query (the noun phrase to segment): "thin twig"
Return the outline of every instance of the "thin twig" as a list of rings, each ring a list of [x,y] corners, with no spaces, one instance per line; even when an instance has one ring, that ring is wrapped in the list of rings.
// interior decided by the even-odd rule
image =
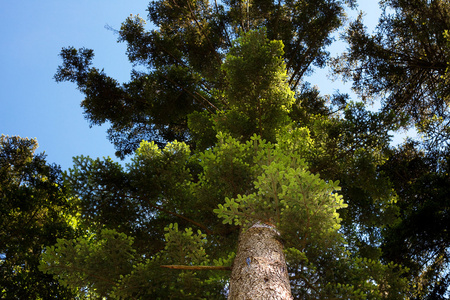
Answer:
[[[159,267],[164,268],[174,269],[189,270],[228,270],[226,271],[232,270],[232,267],[228,266],[197,266],[177,265],[162,265]]]

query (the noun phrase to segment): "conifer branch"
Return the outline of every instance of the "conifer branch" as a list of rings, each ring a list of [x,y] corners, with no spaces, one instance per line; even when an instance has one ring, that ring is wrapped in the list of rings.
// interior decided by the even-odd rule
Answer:
[[[198,266],[178,265],[162,265],[159,267],[164,268],[174,269],[187,270],[225,270],[229,271],[233,269],[232,268],[231,266]]]
[[[152,204],[147,198],[143,199],[152,207],[156,209],[182,219],[197,226],[202,229],[205,230],[206,233],[210,235],[214,233],[205,226],[191,219],[179,214],[168,210],[162,207],[155,204]]]
[[[204,97],[197,92],[195,92],[193,93],[185,88],[184,86],[174,81],[168,77],[162,74],[161,74],[165,79],[169,81],[173,84],[178,86],[179,87],[184,91],[190,95],[196,100],[200,103],[206,102],[208,104],[215,109],[217,110],[219,109],[215,106],[209,101]],[[212,114],[214,113],[214,112],[210,110],[207,106],[203,104],[206,110]],[[197,95],[204,101],[199,100],[196,96]],[[194,93],[196,94],[195,96]]]

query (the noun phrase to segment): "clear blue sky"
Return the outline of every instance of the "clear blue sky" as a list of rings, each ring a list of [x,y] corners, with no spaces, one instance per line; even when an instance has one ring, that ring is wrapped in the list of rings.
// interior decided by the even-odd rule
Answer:
[[[80,104],[83,96],[72,83],[56,83],[52,77],[61,61],[58,55],[62,47],[70,46],[94,49],[94,66],[105,69],[106,73],[122,82],[128,81],[131,68],[125,55],[126,45],[116,43],[117,37],[112,31],[105,30],[105,24],[117,29],[130,14],[139,14],[144,18],[147,14],[146,9],[149,1],[145,0],[80,0],[76,1],[44,0],[40,1],[28,0],[3,0],[0,15],[0,30],[2,41],[0,49],[0,102],[1,106],[0,123],[0,134],[33,138],[37,138],[39,145],[38,153],[45,151],[48,162],[60,164],[64,170],[72,166],[72,156],[87,155],[93,157],[114,156],[114,147],[107,139],[106,134],[107,126],[89,128],[89,124],[84,118]],[[339,82],[331,83],[325,79],[326,72],[321,72],[310,79],[311,83],[318,86],[322,93],[331,93],[334,89],[349,90]],[[361,0],[360,8],[368,13],[367,17],[368,25],[372,26],[376,23],[379,13],[377,0]]]

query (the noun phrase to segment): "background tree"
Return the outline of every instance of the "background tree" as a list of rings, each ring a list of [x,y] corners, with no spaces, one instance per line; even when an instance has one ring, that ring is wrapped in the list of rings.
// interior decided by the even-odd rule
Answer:
[[[44,154],[34,154],[37,147],[37,141],[18,137],[10,137],[2,135],[0,139],[0,295],[1,299],[73,299],[75,294],[72,290],[63,286],[52,276],[38,270],[40,257],[45,248],[56,243],[58,238],[74,238],[74,233],[70,210],[72,205],[62,183],[62,175],[60,170],[57,166],[47,164]]]
[[[379,25],[373,35],[368,35],[364,26],[362,16],[352,23],[344,37],[349,44],[349,51],[340,58],[337,62],[335,71],[353,80],[353,88],[359,92],[363,99],[370,99],[380,96],[385,96],[382,100],[383,107],[386,111],[393,110],[397,113],[409,114],[413,123],[420,123],[435,116],[444,117],[448,107],[449,92],[446,83],[448,55],[448,39],[447,35],[449,15],[449,4],[445,1],[436,0],[432,1],[418,0],[412,1],[390,0],[381,2],[383,14],[379,21]]]
[[[417,144],[411,141],[401,146],[383,168],[391,177],[399,197],[398,206],[400,210],[400,217],[398,221],[385,228],[383,249],[384,257],[408,267],[416,287],[412,289],[411,298],[416,299],[445,299],[448,295],[450,283],[449,264],[449,248],[450,242],[448,233],[449,219],[448,209],[450,204],[449,193],[449,169],[448,156],[445,162],[439,158],[424,154],[424,152],[417,149]]]
[[[384,258],[401,263],[411,268],[410,274],[415,286],[411,295],[414,299],[443,299],[449,296],[449,243],[447,226],[448,222],[448,195],[446,188],[448,181],[449,135],[449,90],[448,79],[450,2],[441,0],[425,1],[420,0],[414,1],[391,0],[381,2],[384,12],[373,35],[367,33],[361,17],[351,25],[345,37],[349,44],[348,52],[335,62],[336,72],[352,79],[354,89],[367,99],[380,97],[384,114],[393,112],[405,116],[403,126],[413,126],[422,137],[422,141],[414,142],[409,140],[395,151],[387,164],[381,169],[389,176],[398,197],[397,207],[400,212],[398,221],[392,225],[386,226],[383,243]]]

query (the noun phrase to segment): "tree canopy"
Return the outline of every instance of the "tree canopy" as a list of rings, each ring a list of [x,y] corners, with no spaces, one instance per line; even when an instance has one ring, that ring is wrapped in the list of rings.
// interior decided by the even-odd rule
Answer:
[[[145,20],[138,16],[131,16],[122,25],[119,31],[119,42],[126,42],[128,59],[136,66],[130,82],[121,84],[100,70],[91,66],[94,51],[83,48],[78,50],[72,47],[64,48],[61,54],[63,62],[55,76],[57,81],[73,81],[86,96],[82,104],[86,117],[92,125],[102,124],[108,121],[112,124],[107,136],[116,147],[119,158],[132,153],[142,140],[153,140],[160,146],[174,140],[189,142],[192,147],[196,144],[188,125],[188,116],[196,112],[216,113],[227,109],[231,101],[222,94],[227,83],[224,79],[225,73],[222,67],[225,56],[233,45],[233,41],[244,32],[265,27],[268,39],[281,41],[284,46],[283,58],[286,64],[289,87],[294,90],[301,85],[301,79],[315,66],[324,66],[330,54],[325,49],[333,40],[331,34],[343,24],[345,2],[352,7],[353,1],[326,0],[273,2],[269,1],[230,1],[216,2],[184,1],[157,1],[149,3],[149,20],[156,30],[147,30]]]
[[[401,298],[407,282],[400,277],[404,271],[399,265],[382,263],[377,255],[361,257],[356,247],[346,248],[344,235],[340,232],[339,210],[347,206],[338,192],[340,188],[333,177],[340,177],[344,170],[329,169],[323,165],[339,161],[350,170],[352,162],[363,168],[361,176],[370,176],[376,166],[381,163],[388,140],[385,130],[377,133],[380,139],[369,140],[353,130],[353,138],[339,133],[339,128],[349,128],[365,121],[375,134],[378,127],[373,124],[380,116],[366,112],[361,105],[351,104],[342,109],[347,119],[331,112],[307,85],[297,99],[289,84],[287,65],[284,61],[283,42],[268,39],[266,28],[241,32],[227,53],[219,71],[223,73],[223,88],[214,92],[222,109],[197,111],[188,116],[188,125],[192,125],[193,141],[204,147],[190,147],[191,142],[169,142],[161,149],[156,142],[141,142],[131,163],[124,169],[110,160],[96,160],[80,157],[68,176],[68,184],[80,200],[84,226],[88,229],[87,235],[71,241],[63,240],[45,252],[43,270],[58,275],[69,287],[88,288],[89,293],[103,297],[162,298],[166,297],[185,298],[223,298],[227,293],[226,282],[230,274],[186,271],[167,271],[159,267],[169,265],[230,267],[234,258],[234,269],[238,258],[236,251],[239,234],[259,223],[275,225],[283,241],[292,282],[292,293],[296,298],[372,297],[376,299],[389,295],[392,299]],[[389,207],[385,202],[390,194],[376,195],[382,188],[371,190],[362,187],[363,183],[353,179],[348,184],[348,189],[355,185],[374,198],[372,204]],[[324,112],[302,110],[301,102],[315,101]],[[112,261],[117,265],[116,272],[108,272]],[[120,244],[123,251],[118,251],[113,244]],[[319,171],[325,173],[326,179],[320,178]],[[348,217],[348,224],[357,224]],[[328,136],[335,130],[335,136]],[[357,143],[362,142],[368,149]]]
[[[385,240],[383,248],[386,259],[395,261],[411,268],[416,288],[412,294],[413,298],[421,299],[426,298],[441,299],[449,296],[450,275],[448,271],[449,262],[448,209],[449,205],[446,187],[449,181],[448,171],[449,149],[449,100],[448,79],[450,2],[443,0],[427,1],[423,0],[409,1],[390,0],[381,2],[383,14],[374,33],[367,33],[361,17],[350,25],[345,37],[349,45],[348,52],[334,62],[335,72],[353,80],[353,86],[364,99],[380,97],[384,113],[391,111],[402,116],[403,122],[398,124],[402,127],[414,127],[422,139],[416,141],[410,140],[396,149],[383,169],[390,178],[398,198],[399,221],[386,227]]]
[[[76,293],[62,285],[50,275],[41,272],[38,268],[42,252],[47,246],[51,246],[61,238],[73,238],[75,233],[71,223],[71,207],[70,198],[63,186],[61,170],[57,166],[48,164],[43,154],[34,154],[37,147],[36,140],[20,138],[15,136],[11,137],[2,135],[0,139],[0,298],[5,299],[47,299],[51,298],[66,299],[73,299]]]
[[[39,284],[31,298],[60,297],[127,299],[235,299],[242,292],[252,299],[289,281],[290,289],[280,292],[277,299],[445,299],[449,298],[449,178],[447,59],[449,41],[448,0],[380,1],[383,13],[373,35],[366,32],[362,14],[350,24],[343,36],[349,47],[343,55],[331,60],[327,48],[333,41],[333,34],[347,22],[345,10],[357,7],[355,1],[322,0],[306,1],[250,1],[157,0],[148,4],[148,26],[142,17],[130,15],[118,30],[119,42],[127,43],[127,55],[133,67],[130,81],[122,84],[93,65],[93,49],[68,47],[61,49],[62,63],[55,75],[56,82],[73,81],[86,98],[80,103],[91,126],[109,123],[108,138],[115,145],[119,159],[131,155],[131,162],[124,166],[110,158],[97,159],[81,156],[74,158],[74,167],[62,174],[57,167],[47,165],[42,156],[34,156],[35,140],[2,138],[2,183],[0,188],[3,216],[1,261],[6,277],[2,292],[19,297],[13,290],[40,281],[51,286],[46,295]],[[359,102],[339,93],[324,96],[304,78],[314,69],[330,64],[336,74],[350,80],[363,101]],[[409,140],[393,148],[391,133],[413,126],[424,136],[423,140]],[[367,108],[371,101],[381,101],[382,108],[376,112]],[[269,251],[257,251],[266,244]],[[23,235],[33,231],[33,238]]]

